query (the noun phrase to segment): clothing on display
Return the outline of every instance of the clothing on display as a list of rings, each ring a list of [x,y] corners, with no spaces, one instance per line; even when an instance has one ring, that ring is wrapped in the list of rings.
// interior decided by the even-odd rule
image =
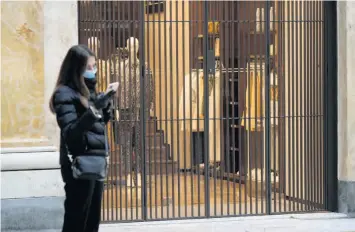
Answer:
[[[264,64],[256,64],[256,69],[254,64],[248,64],[247,86],[245,96],[245,109],[243,113],[241,125],[244,126],[248,134],[246,137],[247,141],[246,147],[248,160],[247,164],[252,157],[261,157],[262,160],[256,168],[264,168],[266,156],[265,150],[265,146],[262,146],[263,149],[256,149],[261,152],[257,154],[252,154],[250,148],[252,136],[256,136],[256,134],[251,135],[250,132],[263,132],[265,129],[265,117],[266,113],[265,102],[265,73]],[[269,75],[270,81],[270,135],[270,154],[271,168],[275,169],[275,173],[278,173],[279,169],[279,163],[278,119],[278,81],[277,76],[272,70]],[[266,141],[264,132],[262,141]],[[278,182],[278,178],[276,178],[276,182]]]
[[[264,77],[264,64],[262,67],[263,73],[261,77],[260,66],[261,65],[257,65],[256,71],[255,73],[254,64],[251,64],[246,67],[251,67],[247,71],[247,84],[245,96],[245,109],[243,113],[242,118],[241,125],[245,127],[246,130],[255,131],[262,131],[262,106],[265,106],[265,104],[262,105],[263,97],[263,81],[262,77]]]
[[[203,69],[193,69],[190,74],[185,75],[185,87],[181,89],[180,95],[179,118],[187,118],[184,123],[181,123],[180,130],[185,130],[190,131],[192,126],[192,132],[200,131],[199,132],[205,131],[204,130],[204,74]],[[209,74],[210,94],[208,98],[209,110],[209,132],[210,139],[220,135],[221,135],[221,124],[219,118],[221,118],[221,109],[220,105],[221,99],[221,66],[219,60],[216,63],[216,70],[215,74]],[[209,147],[210,151],[216,151],[216,153],[210,152],[209,162],[219,162],[221,159],[221,138],[217,139],[212,139],[209,143]]]

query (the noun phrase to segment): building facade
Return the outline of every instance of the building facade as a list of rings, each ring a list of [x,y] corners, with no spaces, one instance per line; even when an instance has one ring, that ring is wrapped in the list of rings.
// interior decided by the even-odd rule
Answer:
[[[131,221],[213,217],[315,211],[355,212],[355,156],[351,148],[352,124],[351,106],[352,100],[352,56],[355,46],[351,42],[355,9],[353,2],[306,2],[302,1],[232,2],[147,1],[143,2],[108,2],[74,1],[14,2],[2,2],[2,68],[1,89],[2,96],[1,167],[2,230],[60,228],[62,219],[64,192],[59,169],[58,132],[55,118],[48,109],[48,101],[55,84],[61,62],[68,48],[77,42],[86,44],[97,53],[99,89],[104,90],[109,82],[120,81],[120,98],[115,101],[116,116],[109,125],[111,150],[110,169],[103,200],[102,221]],[[130,112],[132,124],[122,121],[122,112]],[[132,137],[132,142],[123,143],[122,135]],[[44,216],[46,220],[32,220]],[[138,105],[138,110],[130,109]]]

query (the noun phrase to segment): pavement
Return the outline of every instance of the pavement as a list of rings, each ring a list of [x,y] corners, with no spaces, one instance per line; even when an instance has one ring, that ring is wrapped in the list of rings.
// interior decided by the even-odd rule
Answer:
[[[291,214],[283,215],[261,216],[236,217],[230,218],[182,220],[176,221],[166,221],[146,222],[117,224],[105,224],[101,226],[100,232],[116,232],[120,231],[131,232],[138,232],[142,231],[147,232],[176,232],[180,231],[187,232],[268,232],[282,232],[280,231],[292,232],[355,232],[355,218],[344,214],[334,213],[313,213],[311,214]]]
[[[142,232],[140,231],[149,232],[221,232],[304,232],[355,232],[355,217],[350,216],[338,213],[314,213],[310,214],[291,214],[283,215],[261,216],[236,217],[232,218],[204,219],[169,221],[140,222],[113,224],[102,224],[100,227],[100,232]],[[25,231],[28,232],[61,232],[58,230],[37,230],[35,231]],[[16,231],[8,231],[12,232]]]

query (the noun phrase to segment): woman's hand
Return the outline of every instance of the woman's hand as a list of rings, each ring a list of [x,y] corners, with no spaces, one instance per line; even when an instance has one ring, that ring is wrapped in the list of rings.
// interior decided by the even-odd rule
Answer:
[[[108,105],[102,110],[103,112],[103,118],[105,123],[107,123],[111,118],[112,120],[113,114],[113,106],[112,101],[109,101]]]
[[[111,100],[111,97],[107,95],[103,94],[105,93],[101,93],[99,94],[98,94],[96,99],[94,103],[95,108],[99,110],[102,109],[107,108],[107,107],[109,104]]]

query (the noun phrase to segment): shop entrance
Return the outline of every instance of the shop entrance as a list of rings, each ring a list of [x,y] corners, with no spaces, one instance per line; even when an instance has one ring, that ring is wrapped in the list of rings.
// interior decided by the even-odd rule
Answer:
[[[214,217],[328,210],[326,190],[329,181],[324,169],[327,159],[325,150],[327,135],[324,95],[327,75],[327,53],[325,49],[329,41],[325,16],[328,2],[319,1],[95,1],[79,1],[79,41],[93,49],[97,53],[99,90],[103,91],[110,82],[120,81],[120,91],[114,101],[115,118],[109,124],[111,155],[109,173],[103,198],[102,221],[130,221]]]

